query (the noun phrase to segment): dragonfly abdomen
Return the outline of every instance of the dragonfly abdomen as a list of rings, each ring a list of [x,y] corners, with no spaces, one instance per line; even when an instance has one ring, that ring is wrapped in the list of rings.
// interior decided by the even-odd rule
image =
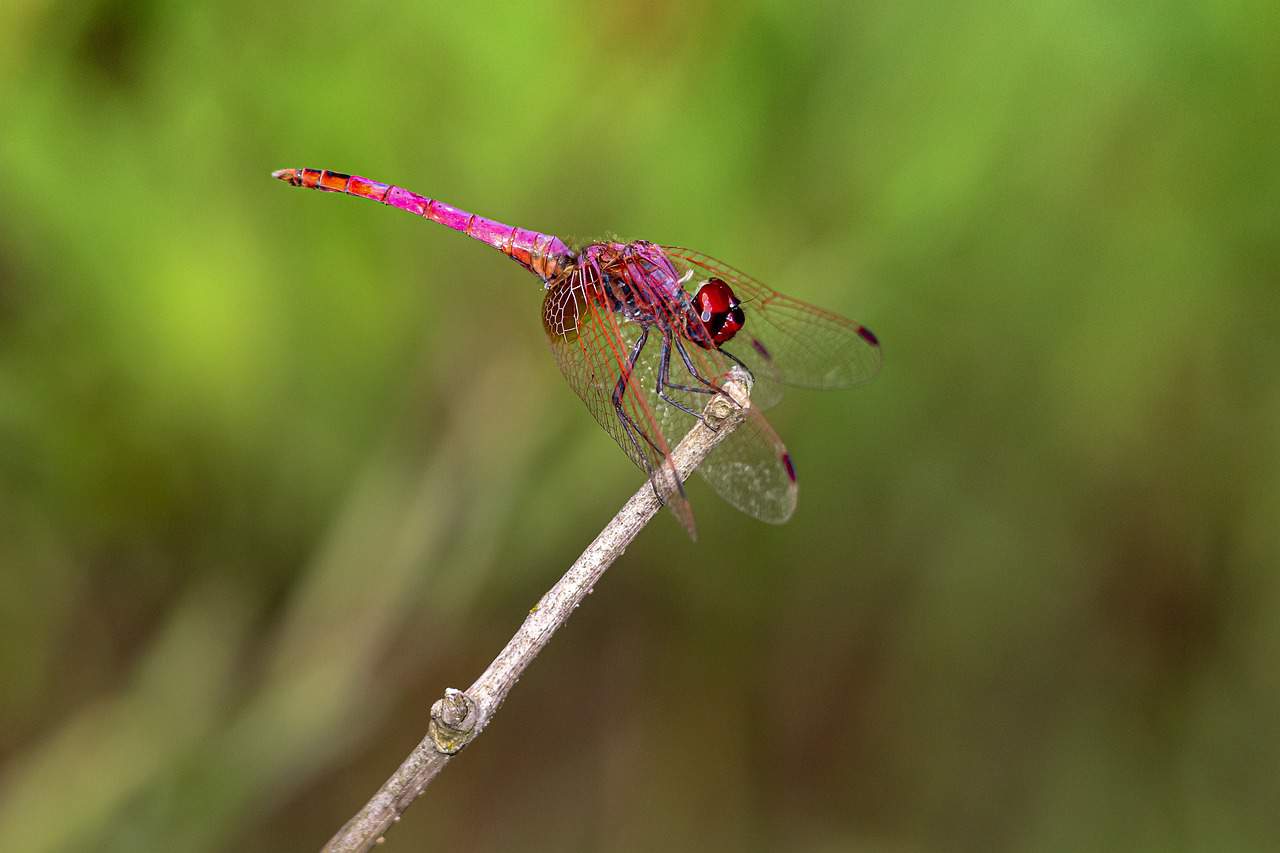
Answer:
[[[497,249],[546,281],[555,276],[565,262],[572,257],[572,252],[560,239],[552,235],[507,225],[423,196],[402,188],[363,177],[332,171],[307,168],[296,168],[273,171],[273,176],[291,185],[366,198],[404,210],[465,234]]]

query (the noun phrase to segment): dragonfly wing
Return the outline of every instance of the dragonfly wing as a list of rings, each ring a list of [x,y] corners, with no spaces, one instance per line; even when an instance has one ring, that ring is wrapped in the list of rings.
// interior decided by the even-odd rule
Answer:
[[[716,277],[727,282],[741,301],[746,320],[745,327],[721,347],[746,363],[759,378],[796,386],[829,389],[848,387],[871,379],[879,369],[881,361],[879,342],[870,330],[856,322],[782,294],[722,262],[693,250],[676,247],[662,247],[680,273],[692,272],[695,280]]]
[[[789,519],[796,505],[797,489],[794,468],[785,447],[759,409],[757,399],[758,381],[753,388],[746,418],[700,465],[697,471],[724,500],[744,513],[769,523],[783,523]],[[736,364],[721,351],[702,349],[686,341],[679,349],[674,338],[669,344],[665,384],[662,396],[657,393],[664,341],[660,338],[648,347],[636,370],[637,382],[650,393],[651,408],[664,434],[676,440],[695,425],[695,417],[688,412],[702,412],[712,394],[681,389],[708,388],[705,379],[718,388]]]
[[[748,411],[746,420],[723,442],[714,449],[698,471],[719,495],[737,509],[765,522],[780,524],[788,521],[795,509],[797,498],[797,485],[794,466],[785,447],[765,418],[753,405]]]
[[[607,308],[598,284],[579,268],[546,291],[543,308],[544,326],[558,365],[574,392],[581,398],[598,423],[649,478],[657,495],[669,508],[693,538],[697,538],[692,512],[670,455],[671,435],[677,440],[684,434],[667,433],[654,413],[648,392],[653,386],[647,382],[651,350],[658,350],[655,340],[645,342],[637,368],[623,378],[633,350],[645,330],[637,324],[620,322],[617,314]],[[615,391],[621,378],[624,386],[619,405],[615,405]]]

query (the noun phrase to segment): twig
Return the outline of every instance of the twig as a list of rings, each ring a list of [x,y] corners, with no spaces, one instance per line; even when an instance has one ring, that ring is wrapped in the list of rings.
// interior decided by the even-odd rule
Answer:
[[[451,688],[432,706],[427,735],[369,801],[324,847],[325,853],[345,853],[368,850],[384,841],[384,834],[452,758],[482,732],[520,676],[644,526],[657,514],[662,505],[650,484],[643,485],[554,586],[536,604],[509,643],[466,692]],[[685,480],[709,453],[741,424],[748,412],[751,377],[736,367],[722,387],[735,402],[716,394],[703,410],[703,417],[671,453],[680,480]]]

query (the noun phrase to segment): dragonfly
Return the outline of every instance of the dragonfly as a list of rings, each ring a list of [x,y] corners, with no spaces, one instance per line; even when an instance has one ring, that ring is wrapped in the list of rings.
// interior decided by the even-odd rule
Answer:
[[[864,325],[782,294],[730,266],[694,250],[643,241],[599,241],[575,249],[553,235],[504,224],[387,183],[325,169],[291,168],[274,171],[272,176],[291,185],[364,198],[404,210],[481,241],[508,256],[543,281],[542,322],[560,371],[595,419],[648,478],[657,496],[696,540],[694,516],[671,456],[673,447],[702,417],[701,412],[735,370],[748,372],[753,386],[742,422],[696,469],[730,505],[764,522],[783,523],[794,513],[798,479],[792,456],[761,412],[780,400],[782,385],[834,390],[865,382],[877,374],[881,361],[879,339]]]

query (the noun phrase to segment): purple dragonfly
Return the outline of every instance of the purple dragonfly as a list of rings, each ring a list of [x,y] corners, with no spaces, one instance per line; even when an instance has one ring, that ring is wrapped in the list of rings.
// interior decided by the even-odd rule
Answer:
[[[795,467],[785,447],[760,411],[779,400],[780,384],[826,389],[849,387],[873,378],[881,361],[878,339],[863,325],[781,294],[727,265],[695,251],[643,241],[591,243],[575,251],[557,237],[500,223],[391,185],[331,170],[279,169],[273,176],[292,185],[368,198],[421,216],[493,246],[544,281],[543,324],[561,372],[597,421],[650,480],[655,491],[693,537],[696,533],[692,512],[670,457],[671,449],[700,417],[701,409],[735,367],[750,372],[754,385],[746,419],[697,469],[731,505],[765,522],[784,523],[794,511],[797,491]]]

